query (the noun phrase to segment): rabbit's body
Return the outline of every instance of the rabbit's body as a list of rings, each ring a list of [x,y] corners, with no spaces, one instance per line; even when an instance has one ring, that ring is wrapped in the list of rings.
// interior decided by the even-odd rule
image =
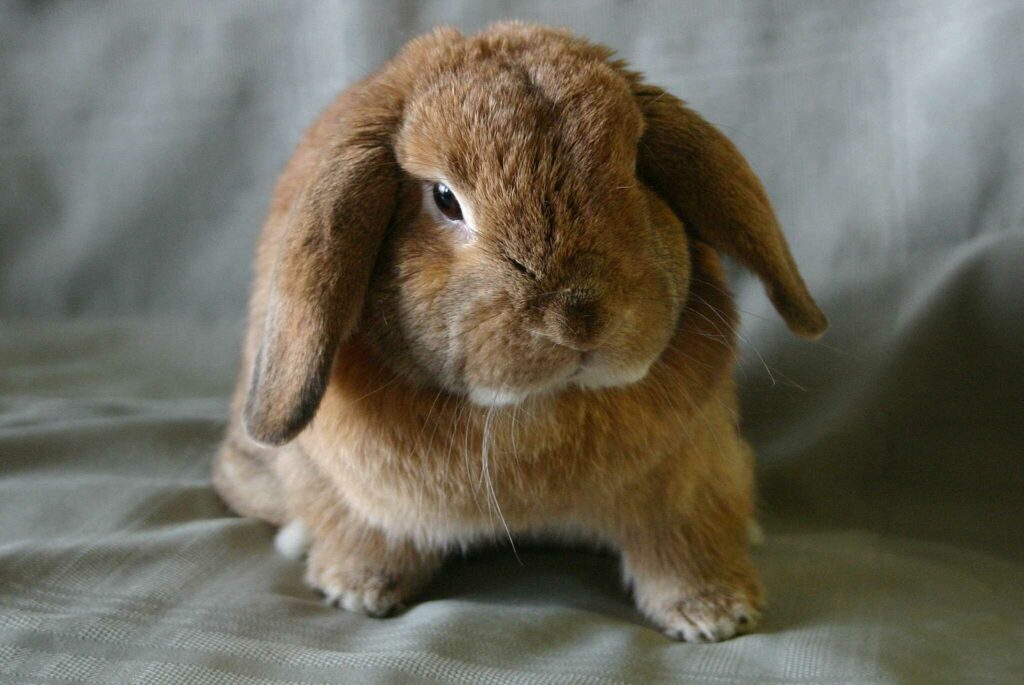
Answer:
[[[547,537],[587,541],[619,550],[641,609],[673,637],[720,640],[754,624],[762,593],[744,546],[754,507],[752,454],[739,433],[733,381],[736,316],[715,248],[729,252],[759,273],[792,327],[805,333],[819,333],[825,324],[798,277],[757,179],[725,139],[672,97],[643,85],[604,49],[551,30],[512,23],[470,39],[444,30],[415,42],[380,74],[343,95],[312,128],[280,180],[258,253],[250,323],[232,424],[215,467],[215,485],[235,510],[309,533],[308,581],[338,605],[383,614],[423,585],[448,551],[482,542]],[[655,145],[684,158],[684,163],[635,156]],[[683,176],[681,192],[663,170]]]
[[[440,550],[507,538],[506,523],[514,536],[531,533],[562,533],[604,540],[632,499],[657,509],[692,500],[689,490],[703,486],[711,493],[726,488],[740,530],[752,512],[752,466],[748,449],[738,433],[728,333],[732,318],[726,299],[710,285],[705,287],[706,303],[693,305],[697,327],[678,334],[680,349],[669,350],[643,381],[608,393],[622,396],[595,403],[586,390],[539,397],[512,407],[486,408],[441,391],[410,386],[373,358],[373,353],[357,340],[342,345],[333,381],[322,399],[320,413],[331,420],[316,420],[290,445],[238,454],[237,458],[258,458],[272,470],[275,484],[288,483],[291,470],[315,470],[357,514],[388,532]],[[279,489],[281,524],[303,507],[304,491],[300,484],[288,495],[284,486]],[[245,501],[266,496],[241,487],[229,497],[239,510],[255,511],[262,505]],[[683,381],[703,381],[699,391],[680,392]],[[245,436],[236,437],[229,458],[235,458]],[[693,336],[708,335],[696,348]],[[703,357],[690,357],[704,347]]]

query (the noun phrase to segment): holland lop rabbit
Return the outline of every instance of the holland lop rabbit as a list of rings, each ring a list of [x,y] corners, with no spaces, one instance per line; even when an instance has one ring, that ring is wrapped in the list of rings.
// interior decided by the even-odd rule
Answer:
[[[307,132],[276,186],[257,252],[248,332],[232,420],[214,467],[214,485],[234,511],[279,525],[278,548],[298,556],[308,545],[307,581],[337,606],[381,616],[412,596],[439,567],[446,553],[485,541],[551,536],[604,545],[618,551],[639,609],[671,637],[691,641],[719,641],[755,626],[763,593],[745,545],[754,510],[752,452],[739,433],[733,379],[737,316],[719,258],[726,254],[757,275],[788,326],[801,337],[817,338],[828,324],[806,289],[760,182],[730,141],[677,98],[643,81],[608,49],[555,29],[511,21],[470,37],[446,27],[414,40],[380,69],[339,96]]]

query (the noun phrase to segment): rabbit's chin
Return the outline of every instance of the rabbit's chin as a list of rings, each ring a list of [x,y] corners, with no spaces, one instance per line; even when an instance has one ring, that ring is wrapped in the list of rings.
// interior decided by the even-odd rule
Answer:
[[[552,394],[568,388],[575,387],[586,390],[591,390],[620,387],[637,383],[646,377],[653,363],[653,361],[629,367],[621,368],[610,368],[605,366],[581,364],[577,369],[545,386],[531,389],[515,388],[496,388],[481,386],[472,387],[467,394],[470,401],[477,405],[487,407],[499,407],[516,405],[533,396]]]

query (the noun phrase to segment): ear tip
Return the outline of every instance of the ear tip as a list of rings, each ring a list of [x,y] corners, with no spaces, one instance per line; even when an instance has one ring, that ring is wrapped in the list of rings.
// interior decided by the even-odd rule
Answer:
[[[242,423],[243,427],[246,434],[251,440],[265,447],[275,447],[280,446],[288,442],[291,438],[285,432],[270,426],[268,421],[263,421],[250,415],[249,411],[243,412]]]
[[[275,447],[283,445],[293,439],[305,424],[299,421],[270,416],[251,396],[242,413],[242,425],[247,437],[265,447]]]
[[[829,320],[800,281],[799,287],[789,288],[774,288],[768,285],[768,294],[770,299],[790,330],[799,337],[809,340],[815,340],[821,337],[829,327]]]
[[[792,317],[787,320],[790,329],[797,335],[804,339],[811,341],[819,340],[829,327],[829,321],[823,312],[816,306],[806,311],[803,311],[799,317]]]

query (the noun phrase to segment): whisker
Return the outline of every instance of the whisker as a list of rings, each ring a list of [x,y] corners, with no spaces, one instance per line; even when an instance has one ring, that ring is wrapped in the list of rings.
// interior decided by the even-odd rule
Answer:
[[[685,390],[683,386],[679,387],[677,396],[685,400],[693,411],[697,417],[701,419],[718,448],[720,455],[725,458],[725,450],[717,434],[698,404]],[[699,454],[700,450],[694,439],[687,434],[696,452]]]
[[[693,448],[695,453],[699,451],[699,446],[690,431],[686,430],[686,426],[687,422],[679,412],[680,406],[672,400],[674,393],[659,380],[654,381],[654,387],[658,392],[663,407],[672,411],[680,425],[682,434],[690,443]]]
[[[695,293],[690,294],[697,299],[713,312],[727,329],[740,340],[752,348],[771,379],[773,388],[777,383],[771,369],[765,360],[759,349],[748,339],[738,332],[736,327],[729,322],[721,311],[701,296]],[[707,316],[697,310],[693,310],[695,311],[710,322]]]
[[[659,358],[654,365],[658,368],[661,369],[676,382],[680,388],[686,387],[690,384],[685,374],[674,368]],[[715,393],[706,393],[707,398],[716,402],[725,410],[738,421],[739,416],[737,411],[723,402]]]
[[[396,382],[398,379],[398,375],[392,375],[391,379],[374,389],[359,397],[352,401],[353,403],[358,402],[370,396],[375,394],[380,391]]]
[[[490,456],[492,425],[495,410],[493,406],[487,410],[484,422],[481,453],[482,469],[482,477],[485,481],[487,493],[509,540],[514,555],[518,562],[522,564],[510,529],[504,516],[497,498],[490,472]]]
[[[513,404],[509,435],[512,448],[513,457],[518,467],[520,461],[517,440],[516,423],[518,416],[520,403]]]
[[[417,449],[423,450],[424,445],[422,439],[427,427],[428,426],[435,407],[440,397],[444,392],[443,388],[439,389],[429,409],[420,431],[416,439]],[[433,433],[430,440],[433,441]],[[436,433],[436,422],[435,424],[435,435]]]
[[[696,357],[690,354],[672,342],[671,341],[665,346],[665,350],[673,352],[682,356],[688,360],[704,368],[712,370],[716,367],[700,360]]]
[[[820,340],[804,342],[818,346],[841,355],[847,356],[856,361],[863,361],[858,355],[843,349],[826,343]],[[691,281],[706,285],[715,289],[719,292],[731,297],[733,293],[718,283],[692,276]],[[774,318],[761,315],[760,314],[736,307],[736,311],[759,320],[769,322],[775,322]]]

